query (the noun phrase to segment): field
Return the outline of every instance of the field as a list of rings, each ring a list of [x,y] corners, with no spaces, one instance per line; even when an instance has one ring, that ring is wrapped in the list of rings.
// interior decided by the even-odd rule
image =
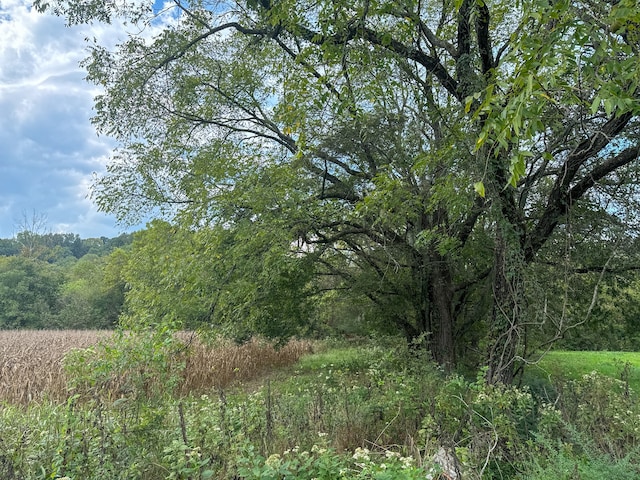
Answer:
[[[48,400],[62,402],[70,395],[68,374],[65,368],[64,357],[69,352],[98,345],[100,341],[110,338],[113,332],[91,330],[10,330],[0,332],[0,401],[23,405]],[[180,337],[185,346],[184,354],[178,359],[186,363],[178,389],[184,393],[225,387],[241,379],[245,381],[255,378],[274,368],[292,364],[311,349],[310,341],[294,341],[277,350],[269,343],[257,340],[241,345],[220,341],[209,347],[192,335],[183,332]],[[112,382],[113,392],[107,392],[115,396],[119,395],[117,382]]]
[[[543,357],[539,364],[528,366],[528,375],[552,381],[571,380],[576,380],[585,375],[595,371],[601,374],[627,382],[634,391],[640,392],[640,352],[575,351],[551,351]]]
[[[47,397],[60,400],[66,397],[66,377],[64,373],[63,360],[65,354],[74,348],[86,348],[97,343],[100,339],[109,336],[110,332],[78,330],[54,331],[6,330],[0,332],[0,399],[12,403],[25,404],[29,402],[40,401]]]

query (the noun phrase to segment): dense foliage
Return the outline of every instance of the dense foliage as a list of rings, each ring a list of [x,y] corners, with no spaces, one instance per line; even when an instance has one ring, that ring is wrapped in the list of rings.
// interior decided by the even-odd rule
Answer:
[[[72,377],[67,403],[36,402],[25,408],[4,405],[0,414],[0,474],[3,479],[219,479],[360,479],[393,480],[436,478],[441,471],[452,477],[455,469],[466,479],[551,479],[567,477],[633,479],[640,474],[638,457],[640,404],[627,383],[594,373],[566,382],[557,377],[536,395],[526,389],[488,385],[481,375],[476,381],[443,374],[436,366],[395,343],[335,347],[307,357],[283,372],[273,371],[266,380],[251,380],[246,388],[225,388],[198,394],[175,395],[186,355],[185,346],[162,331],[140,335],[117,335],[104,344],[74,354],[65,362]],[[122,393],[112,398],[106,394],[118,385]]]
[[[18,238],[0,240],[5,255],[0,255],[0,327],[6,328],[111,328],[121,319],[127,323],[168,324],[175,328],[191,328],[229,336],[237,340],[247,339],[255,332],[282,339],[289,335],[338,336],[361,336],[395,332],[364,295],[345,298],[335,291],[335,279],[327,276],[315,281],[310,258],[281,257],[282,242],[279,246],[274,237],[251,238],[251,230],[244,232],[222,228],[186,230],[162,221],[153,221],[143,231],[110,239],[81,239],[75,235],[45,235],[37,242],[36,255],[27,255]],[[580,250],[586,266],[604,255],[614,255],[618,263],[608,270],[569,267],[562,278],[555,275],[555,266],[540,264],[533,273],[540,288],[537,300],[546,305],[549,337],[561,329],[565,335],[555,343],[571,350],[639,350],[640,342],[637,314],[640,282],[629,256],[623,258],[615,244],[588,251]],[[77,259],[68,246],[53,242],[55,238],[72,240],[81,256]],[[579,325],[564,330],[553,321]]]
[[[258,331],[281,328],[287,335],[302,298],[355,306],[364,322],[372,318],[410,339],[422,338],[437,361],[449,370],[464,361],[488,365],[487,379],[510,384],[522,358],[585,323],[593,313],[592,299],[603,275],[634,265],[637,224],[639,83],[638,10],[635,0],[610,2],[525,0],[520,2],[463,0],[432,2],[412,0],[312,1],[303,0],[173,1],[160,13],[153,2],[107,3],[100,1],[55,0],[35,2],[37,8],[65,16],[70,24],[120,19],[140,25],[114,50],[95,43],[85,64],[89,79],[105,89],[96,99],[96,126],[120,142],[106,173],[93,187],[97,205],[126,221],[150,210],[163,214],[182,232],[194,232],[195,246],[174,268],[159,271],[167,284],[186,285],[195,295],[184,303],[213,325],[232,325],[240,316]],[[193,262],[211,263],[217,244],[225,261],[215,265],[212,279],[191,271]],[[198,298],[213,297],[208,314]],[[285,299],[282,311],[268,305]],[[584,282],[573,275],[595,273]]]
[[[0,259],[0,329],[110,328],[116,325],[124,304],[125,284],[122,269],[128,260],[124,248],[132,242],[132,235],[126,234],[112,239],[104,238],[82,239],[76,234],[35,234],[31,232],[20,232],[14,239],[0,239],[1,252]]]

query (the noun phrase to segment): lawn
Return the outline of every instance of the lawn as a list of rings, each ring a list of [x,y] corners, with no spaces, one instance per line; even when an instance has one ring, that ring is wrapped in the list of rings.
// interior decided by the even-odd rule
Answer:
[[[541,361],[536,364],[527,367],[526,377],[546,378],[551,381],[555,381],[563,379],[576,379],[593,371],[615,378],[628,381],[631,388],[636,392],[640,392],[640,352],[579,351],[552,351],[543,357]]]

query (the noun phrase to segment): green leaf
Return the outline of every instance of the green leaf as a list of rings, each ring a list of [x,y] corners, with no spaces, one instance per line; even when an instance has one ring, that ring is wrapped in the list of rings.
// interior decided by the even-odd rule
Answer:
[[[476,141],[475,147],[475,151],[477,151],[480,149],[487,139],[488,136],[488,132],[485,128],[480,134],[480,135]]]
[[[478,181],[480,182],[475,182],[473,186],[475,191],[480,197],[485,198],[485,187],[483,181]]]
[[[465,113],[469,113],[472,104],[474,100],[474,97],[472,96],[468,96],[465,100]]]
[[[612,98],[608,98],[604,100],[604,106],[605,112],[607,116],[610,116],[615,107],[614,102]]]
[[[530,152],[518,152],[518,154],[512,158],[510,166],[510,171],[511,175],[509,179],[508,184],[516,188],[518,180],[525,175],[526,171],[525,156],[531,156]]]

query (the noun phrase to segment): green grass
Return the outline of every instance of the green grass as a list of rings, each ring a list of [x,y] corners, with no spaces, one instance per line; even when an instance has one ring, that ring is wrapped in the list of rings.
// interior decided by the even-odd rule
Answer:
[[[596,371],[604,375],[619,379],[627,379],[630,386],[635,392],[640,392],[640,352],[578,351],[553,351],[546,354],[538,364],[528,366],[525,375],[525,384],[534,379],[544,379],[552,381],[577,379],[586,374]]]
[[[334,369],[356,371],[365,370],[373,359],[370,350],[365,348],[351,347],[335,347],[324,351],[302,357],[294,367],[302,373],[308,373],[323,370],[329,367]]]

